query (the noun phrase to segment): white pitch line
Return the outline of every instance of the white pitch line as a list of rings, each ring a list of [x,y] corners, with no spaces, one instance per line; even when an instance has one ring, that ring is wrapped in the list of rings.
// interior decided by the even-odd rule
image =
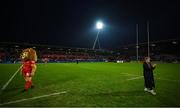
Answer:
[[[176,80],[167,79],[161,78],[156,78],[158,79],[167,81],[176,82],[180,83],[180,81]]]
[[[134,80],[142,78],[144,76],[138,76],[140,77],[136,77],[128,79],[126,80]]]
[[[30,98],[22,99],[8,102],[0,104],[0,106],[6,105],[10,104],[17,103],[30,100],[33,100],[46,97],[58,95],[63,94],[68,92],[64,91],[62,92],[58,92],[46,95],[38,96]]]
[[[22,64],[17,70],[11,77],[4,85],[1,90],[5,90],[6,88],[12,80],[20,70],[23,66]]]
[[[141,76],[139,75],[131,74],[127,73],[120,73],[122,74],[130,76]]]
[[[180,81],[178,80],[174,80],[162,78],[156,78],[158,79],[167,81],[180,83]],[[134,80],[142,78],[144,76],[138,76],[140,77],[136,77],[128,79],[126,80]],[[154,76],[155,76],[155,75],[154,74]]]

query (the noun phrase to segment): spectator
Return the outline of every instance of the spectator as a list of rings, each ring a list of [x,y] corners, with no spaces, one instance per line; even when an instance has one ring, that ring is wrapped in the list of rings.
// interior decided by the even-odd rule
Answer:
[[[143,68],[144,72],[143,70],[144,80],[145,86],[144,91],[150,92],[152,95],[156,95],[156,93],[153,89],[155,88],[155,85],[153,73],[154,68],[155,70],[156,64],[152,65],[150,61],[150,58],[149,57],[145,57],[145,60],[143,64]]]

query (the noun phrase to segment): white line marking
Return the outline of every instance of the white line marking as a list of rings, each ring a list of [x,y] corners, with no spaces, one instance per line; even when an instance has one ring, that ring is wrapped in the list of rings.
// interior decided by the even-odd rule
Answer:
[[[156,78],[158,79],[167,81],[176,82],[180,83],[180,81],[176,80],[167,79],[161,78]]]
[[[62,92],[58,92],[46,95],[38,96],[30,98],[22,99],[8,102],[0,104],[0,106],[6,105],[10,104],[17,103],[30,100],[33,100],[46,97],[53,96],[66,93],[68,92],[64,91]]]
[[[136,77],[128,79],[126,80],[134,80],[142,78],[144,76],[138,76],[140,77]]]
[[[6,88],[12,80],[20,70],[22,67],[21,65],[17,70],[12,76],[4,85],[1,89],[1,90],[5,90]]]
[[[122,74],[130,76],[141,76],[139,75],[131,74],[127,73],[120,73]]]

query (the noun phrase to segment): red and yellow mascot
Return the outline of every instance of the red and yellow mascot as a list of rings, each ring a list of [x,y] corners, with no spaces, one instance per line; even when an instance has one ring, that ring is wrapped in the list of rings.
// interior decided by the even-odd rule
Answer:
[[[31,48],[26,48],[28,49],[24,49],[21,54],[22,64],[23,62],[22,71],[21,69],[24,78],[26,82],[25,84],[24,91],[28,91],[30,87],[31,88],[35,86],[33,84],[32,82],[32,78],[34,75],[36,71],[37,65],[36,67],[37,55],[35,50]]]

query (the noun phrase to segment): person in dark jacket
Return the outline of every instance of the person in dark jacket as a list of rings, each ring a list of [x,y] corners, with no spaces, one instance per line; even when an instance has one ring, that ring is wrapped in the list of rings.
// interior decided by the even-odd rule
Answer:
[[[143,68],[144,82],[145,86],[144,91],[150,92],[152,95],[156,95],[156,93],[153,89],[155,88],[155,85],[153,73],[154,68],[155,70],[156,64],[152,64],[150,61],[150,58],[149,57],[145,57],[145,60],[143,64]]]
[[[76,58],[76,64],[80,63],[79,62],[78,58],[77,60]]]

